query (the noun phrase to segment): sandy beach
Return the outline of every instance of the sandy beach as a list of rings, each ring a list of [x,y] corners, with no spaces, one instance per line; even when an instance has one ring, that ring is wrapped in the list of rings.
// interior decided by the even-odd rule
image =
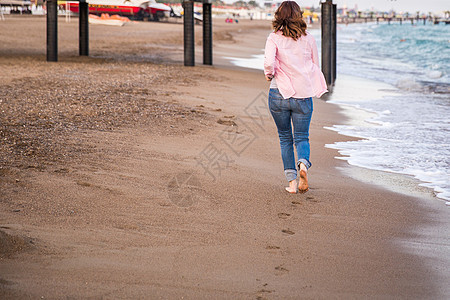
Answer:
[[[409,195],[393,192],[375,183],[386,174],[371,172],[365,184],[349,174],[359,171],[336,158],[337,150],[325,148],[325,144],[352,139],[323,128],[346,122],[348,115],[336,105],[315,98],[311,133],[312,167],[309,173],[310,191],[305,194],[290,195],[284,191],[285,181],[276,129],[266,107],[268,84],[260,71],[234,67],[223,56],[247,57],[263,48],[271,24],[260,21],[243,21],[237,24],[214,23],[214,66],[201,66],[201,26],[196,27],[196,67],[183,67],[182,24],[134,22],[123,27],[90,26],[90,57],[78,57],[78,20],[73,18],[71,24],[59,19],[59,63],[45,62],[45,17],[7,17],[0,25],[0,298],[5,299],[137,299],[449,299],[449,214],[431,194]]]

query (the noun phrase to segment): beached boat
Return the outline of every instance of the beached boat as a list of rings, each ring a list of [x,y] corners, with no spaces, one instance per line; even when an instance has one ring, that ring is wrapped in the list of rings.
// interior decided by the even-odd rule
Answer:
[[[159,3],[154,0],[89,0],[89,14],[99,15],[107,13],[108,14],[115,14],[128,17],[139,20],[147,19],[157,21],[162,18],[169,17],[172,10],[169,6]],[[69,10],[74,13],[79,13],[79,2],[68,2]]]
[[[99,16],[91,14],[89,16],[89,23],[92,24],[108,25],[115,26],[123,26],[125,23],[130,22],[130,19],[126,17],[115,15],[110,16],[109,14],[103,14]]]

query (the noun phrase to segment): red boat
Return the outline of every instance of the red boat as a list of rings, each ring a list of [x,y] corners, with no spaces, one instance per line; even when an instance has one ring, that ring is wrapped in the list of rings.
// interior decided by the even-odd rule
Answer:
[[[89,14],[99,15],[106,13],[111,15],[115,14],[132,18],[132,19],[141,20],[147,19],[157,21],[162,18],[171,16],[172,10],[169,6],[159,3],[154,0],[89,0]],[[68,2],[69,8],[72,13],[79,13],[79,2]]]

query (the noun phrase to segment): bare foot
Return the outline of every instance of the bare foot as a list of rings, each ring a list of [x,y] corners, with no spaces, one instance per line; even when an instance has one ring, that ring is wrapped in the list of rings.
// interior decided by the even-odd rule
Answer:
[[[299,182],[298,189],[300,193],[304,193],[308,191],[309,189],[308,181],[307,176],[307,172],[304,170],[300,170],[300,177]]]
[[[287,187],[285,188],[287,192],[291,193],[292,194],[298,193],[297,192],[297,181],[295,180],[293,180],[289,182],[289,187]]]

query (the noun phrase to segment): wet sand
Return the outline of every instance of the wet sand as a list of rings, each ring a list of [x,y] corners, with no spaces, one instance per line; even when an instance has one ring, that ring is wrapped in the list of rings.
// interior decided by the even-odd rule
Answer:
[[[78,58],[77,20],[67,23],[60,19],[60,62],[45,63],[45,19],[37,17],[15,17],[0,23],[0,139],[0,295],[2,299],[47,298],[184,298],[189,299],[388,298],[443,299],[449,297],[448,213],[430,197],[408,196],[355,180],[337,169],[347,167],[346,163],[335,159],[337,152],[323,145],[349,139],[322,127],[345,122],[345,117],[335,105],[316,99],[311,129],[312,167],[309,174],[310,191],[305,194],[290,195],[283,190],[285,185],[276,130],[266,108],[267,83],[260,72],[232,67],[222,56],[252,55],[252,49],[263,48],[267,23],[214,24],[215,67],[201,66],[201,27],[197,28],[197,67],[182,67],[182,24],[134,23],[120,28],[90,25],[90,58]],[[26,31],[30,39],[18,38]]]

